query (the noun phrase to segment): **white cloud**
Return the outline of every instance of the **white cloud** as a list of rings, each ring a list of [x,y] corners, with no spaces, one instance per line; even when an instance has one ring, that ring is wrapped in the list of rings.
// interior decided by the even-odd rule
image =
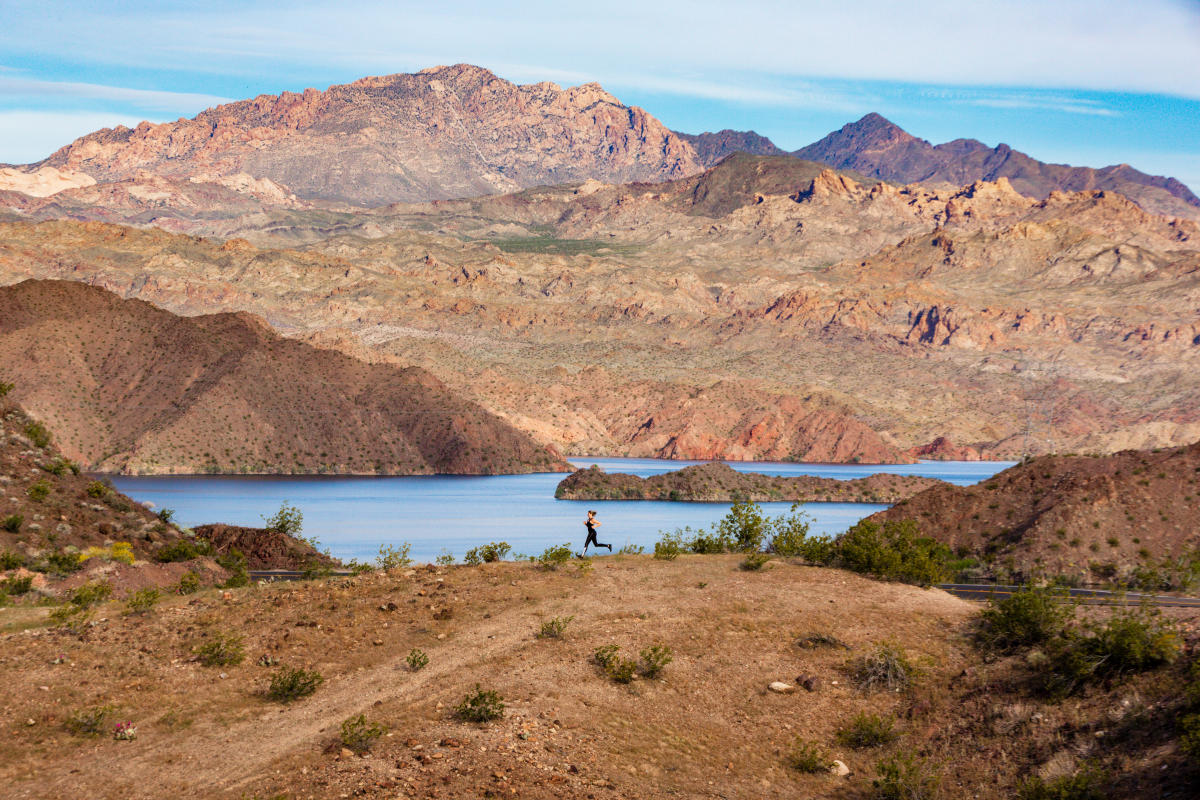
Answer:
[[[7,69],[4,74],[0,74],[0,97],[37,95],[42,97],[51,96],[74,99],[105,100],[115,101],[140,108],[174,113],[182,109],[200,109],[230,101],[226,98],[206,94],[137,89],[88,83],[50,81],[17,76]]]
[[[98,112],[40,111],[0,111],[0,163],[23,164],[42,160],[61,147],[77,138],[102,128],[124,125],[134,127],[142,120],[127,115]]]

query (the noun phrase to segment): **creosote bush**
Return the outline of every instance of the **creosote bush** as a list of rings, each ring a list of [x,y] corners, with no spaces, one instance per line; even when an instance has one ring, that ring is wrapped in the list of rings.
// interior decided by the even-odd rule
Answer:
[[[322,675],[318,671],[299,668],[283,667],[271,677],[267,695],[271,699],[278,702],[287,703],[314,694],[324,680]]]
[[[111,706],[103,705],[82,709],[72,713],[64,723],[67,730],[77,735],[97,736],[104,733],[106,720],[113,710]]]
[[[984,648],[1001,652],[1011,652],[1020,648],[1043,644],[1062,634],[1075,614],[1075,605],[1069,601],[1069,595],[1061,590],[1026,588],[1002,599],[989,601],[989,605],[981,614],[975,638]]]
[[[537,562],[540,567],[547,570],[555,570],[564,565],[570,560],[572,553],[569,543],[560,545],[547,547],[537,559]]]
[[[655,644],[642,650],[639,655],[639,669],[642,675],[648,678],[654,678],[660,675],[673,660],[673,651],[669,646]]]
[[[51,485],[44,479],[40,479],[29,486],[26,492],[28,497],[35,502],[42,502],[48,497],[51,491]]]
[[[862,691],[885,690],[894,691],[906,689],[913,683],[916,670],[898,646],[888,643],[880,645],[873,651],[852,661],[850,665],[850,672],[856,684]]]
[[[298,537],[302,529],[303,514],[297,507],[288,505],[285,500],[277,512],[270,517],[263,517],[266,529],[292,537]]]
[[[163,563],[167,563],[187,561],[200,557],[213,555],[213,549],[209,542],[201,538],[192,539],[180,538],[160,548],[155,555],[156,560]]]
[[[240,634],[232,633],[214,632],[209,640],[195,647],[194,651],[203,666],[232,666],[242,663],[245,657],[244,639]]]
[[[107,497],[111,491],[110,487],[102,481],[91,481],[85,489],[87,495],[94,499],[102,499]]]
[[[429,661],[428,655],[423,651],[414,647],[405,659],[411,671],[416,672],[428,665]]]
[[[872,800],[935,800],[940,780],[926,762],[910,753],[899,753],[876,764],[877,777],[872,782]]]
[[[943,581],[949,574],[952,554],[949,548],[932,538],[921,535],[915,521],[907,520],[888,520],[882,524],[869,520],[862,520],[834,541],[836,563],[854,571],[869,574],[883,579],[917,584],[926,586]]]
[[[186,595],[193,594],[199,590],[201,586],[200,578],[199,574],[193,571],[189,571],[181,577],[179,582],[176,587],[176,592],[181,595]]]
[[[480,684],[476,684],[474,692],[468,693],[460,704],[455,707],[455,714],[461,720],[470,722],[485,723],[504,717],[505,707],[502,697],[495,691],[485,691],[481,689]]]
[[[1142,609],[1115,613],[1105,624],[1092,623],[1053,642],[1047,647],[1044,657],[1030,661],[1042,689],[1054,697],[1067,696],[1096,681],[1119,678],[1174,662],[1181,651],[1181,639],[1174,625],[1164,621],[1157,610]]]
[[[126,612],[130,614],[139,614],[147,612],[159,602],[161,595],[159,589],[152,587],[147,587],[130,594],[126,600]]]
[[[567,625],[574,619],[574,615],[566,617],[556,617],[542,622],[537,634],[537,638],[562,638]]]
[[[1105,800],[1108,796],[1106,789],[1108,777],[1105,772],[1091,765],[1087,765],[1071,775],[1064,775],[1047,780],[1035,775],[1024,780],[1018,787],[1017,797],[1021,800]]]
[[[491,563],[503,560],[505,556],[511,551],[511,546],[505,542],[493,542],[467,550],[464,556],[464,563],[473,566],[477,566],[483,563]]]
[[[411,546],[409,542],[404,542],[398,548],[389,544],[381,545],[376,560],[380,569],[387,571],[407,567],[413,563],[410,554]]]
[[[368,722],[363,713],[345,720],[341,725],[340,739],[343,746],[355,753],[360,755],[370,750],[374,743],[387,732],[386,726],[376,722]]]
[[[864,749],[878,747],[894,742],[899,736],[891,719],[872,713],[862,712],[855,715],[848,725],[838,730],[836,734],[837,741],[846,746],[856,749]]]
[[[31,421],[25,426],[24,431],[25,436],[38,448],[43,448],[50,444],[51,438],[49,431],[41,422]]]
[[[771,555],[763,552],[749,552],[739,566],[743,571],[757,571],[762,569],[771,559]]]
[[[800,772],[808,774],[816,774],[828,772],[832,764],[826,753],[815,743],[808,741],[798,737],[793,744],[786,758],[788,766]]]

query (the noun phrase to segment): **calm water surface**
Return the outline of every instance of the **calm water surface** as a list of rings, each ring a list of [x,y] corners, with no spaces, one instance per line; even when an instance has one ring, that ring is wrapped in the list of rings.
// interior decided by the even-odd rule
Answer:
[[[543,474],[509,476],[311,477],[186,476],[113,478],[114,484],[133,499],[176,510],[175,520],[186,527],[211,522],[258,526],[285,501],[302,509],[305,536],[314,537],[337,558],[372,561],[382,544],[410,543],[412,558],[426,562],[446,551],[460,558],[467,549],[491,541],[507,541],[516,553],[538,554],[551,545],[569,542],[580,549],[586,533],[583,524],[586,508],[595,508],[602,523],[599,540],[614,544],[614,550],[628,543],[652,548],[661,531],[710,525],[727,513],[728,503],[680,503],[649,501],[555,501],[554,490],[565,474]],[[733,469],[783,476],[810,475],[847,479],[879,472],[935,477],[961,485],[975,484],[1012,464],[1008,462],[924,462],[913,465],[834,465],[735,461]],[[837,533],[886,505],[851,503],[805,503],[814,532]],[[574,466],[600,465],[605,471],[633,473],[643,477],[697,463],[648,459],[572,458]],[[788,511],[790,503],[763,503],[764,509],[773,516]]]

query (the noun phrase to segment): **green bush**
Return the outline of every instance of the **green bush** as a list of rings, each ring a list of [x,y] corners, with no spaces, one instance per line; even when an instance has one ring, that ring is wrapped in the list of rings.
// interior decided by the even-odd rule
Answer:
[[[490,563],[500,561],[511,551],[511,546],[505,542],[493,542],[473,548],[467,551],[464,557],[464,563],[475,566],[485,563]]]
[[[757,571],[762,569],[772,558],[770,554],[761,552],[749,552],[745,557],[738,567],[745,571]]]
[[[43,448],[50,444],[51,438],[49,431],[41,422],[31,421],[25,426],[24,431],[25,436],[38,448]]]
[[[48,553],[45,557],[47,571],[59,574],[69,574],[77,571],[82,568],[82,562],[78,553],[65,550]]]
[[[428,665],[429,661],[428,655],[423,651],[414,647],[407,656],[406,661],[411,671],[416,672]]]
[[[872,781],[872,800],[932,800],[936,797],[940,781],[937,775],[933,773],[927,763],[910,753],[901,753],[879,762],[876,766],[877,778]]]
[[[159,601],[161,596],[159,590],[153,587],[147,587],[139,590],[129,595],[126,601],[126,612],[132,614],[141,613],[145,613],[155,606]]]
[[[676,531],[675,533],[664,534],[662,539],[654,544],[653,558],[660,560],[675,560],[684,550],[680,532]]]
[[[891,719],[876,714],[861,712],[853,717],[849,724],[837,731],[836,736],[838,742],[846,746],[856,749],[865,749],[883,746],[894,742],[899,736]]]
[[[0,569],[5,571],[19,568],[24,565],[25,559],[17,553],[8,550],[0,551]]]
[[[668,664],[673,661],[673,652],[671,648],[664,645],[656,644],[642,650],[639,655],[641,674],[648,678],[654,678],[660,675]]]
[[[164,563],[188,561],[200,557],[213,555],[213,549],[209,542],[201,538],[194,539],[180,538],[160,548],[155,555],[157,561]]]
[[[79,735],[97,736],[103,734],[105,730],[105,722],[113,710],[111,706],[103,705],[82,709],[72,713],[65,721],[65,728],[72,733]]]
[[[834,541],[838,562],[849,569],[888,580],[900,581],[922,585],[929,585],[943,581],[949,574],[952,554],[949,548],[933,539],[921,535],[914,520],[888,520],[882,524],[869,520],[862,520]]]
[[[885,643],[876,647],[874,651],[851,662],[850,673],[859,689],[868,691],[885,689],[891,691],[906,689],[914,682],[916,672],[901,648],[889,643]]]
[[[404,542],[397,548],[389,544],[381,545],[376,560],[380,568],[386,571],[407,567],[413,563],[410,554],[411,546],[409,542]]]
[[[298,537],[302,529],[303,516],[301,511],[293,506],[289,506],[285,500],[277,512],[270,517],[263,517],[266,529],[292,537]]]
[[[441,566],[450,566],[455,563],[455,559],[452,553],[445,550],[435,558],[435,563]]]
[[[1043,658],[1032,664],[1042,689],[1054,696],[1060,697],[1075,693],[1090,683],[1144,671],[1175,661],[1181,650],[1180,636],[1174,626],[1164,621],[1156,610],[1135,610],[1116,613],[1104,624],[1093,623],[1051,644]]]
[[[797,737],[785,760],[789,767],[803,773],[810,774],[827,773],[832,765],[831,761],[818,745]]]
[[[360,714],[346,719],[341,725],[340,739],[343,746],[355,753],[360,755],[370,750],[374,743],[387,732],[386,726],[375,722],[368,722],[364,714]]]
[[[563,544],[546,548],[541,555],[537,558],[537,562],[541,568],[549,570],[555,570],[567,563],[572,555],[572,550],[569,544]]]
[[[15,596],[20,596],[29,592],[32,587],[33,575],[27,575],[22,577],[13,577],[0,581],[0,594]]]
[[[195,647],[194,651],[203,666],[231,666],[241,664],[245,657],[245,649],[243,636],[235,633],[214,632],[209,640]]]
[[[711,539],[722,549],[715,552],[723,552],[733,549],[744,552],[757,551],[761,549],[769,527],[769,521],[758,504],[739,500],[733,503],[725,516],[717,524],[715,534]]]
[[[800,508],[800,503],[793,503],[790,513],[770,520],[768,530],[767,551],[783,557],[803,557],[809,543],[808,536],[811,522]]]
[[[248,559],[239,549],[231,549],[229,553],[219,556],[216,560],[219,565],[231,574],[222,585],[226,588],[239,588],[249,585],[250,581],[248,569]]]
[[[42,502],[48,497],[51,491],[51,486],[45,479],[40,479],[28,487],[27,492],[27,496],[35,502]]]
[[[88,496],[95,499],[102,499],[108,497],[111,491],[110,487],[106,483],[97,480],[89,483],[85,491]]]
[[[616,660],[619,646],[614,644],[608,644],[595,649],[593,653],[593,661],[604,670],[607,670],[610,665]]]
[[[278,702],[287,703],[314,694],[324,680],[320,673],[314,670],[310,671],[299,668],[283,667],[271,677],[267,695],[271,699]]]
[[[1068,622],[1075,616],[1075,604],[1069,601],[1069,594],[1063,591],[1037,588],[1023,588],[1009,596],[998,600],[993,599],[981,614],[975,637],[984,648],[1001,652],[1011,652],[1020,648],[1043,644],[1064,633]]]
[[[199,591],[201,584],[199,574],[193,571],[187,571],[181,578],[176,587],[177,593],[181,595],[188,595]]]
[[[502,718],[505,711],[505,706],[500,695],[494,691],[483,691],[477,683],[474,692],[467,694],[461,703],[455,707],[455,714],[463,721],[483,723]]]
[[[645,553],[645,547],[640,545],[635,545],[627,543],[617,551],[617,555],[640,555]]]
[[[175,512],[173,509],[164,507],[165,508],[160,508],[156,515],[161,522],[165,524],[172,524],[174,520]]]
[[[59,456],[49,463],[42,465],[42,469],[56,476],[62,476],[69,472],[76,475],[80,472],[79,466],[75,463],[63,457]]]
[[[605,670],[606,675],[615,682],[622,684],[627,684],[633,682],[637,669],[637,662],[631,659],[615,658],[608,666]]]
[[[109,583],[102,581],[90,581],[76,588],[69,598],[69,603],[79,608],[90,608],[103,602],[111,595],[113,588]]]
[[[542,622],[537,634],[537,638],[561,638],[567,626],[574,618],[574,616],[556,617]]]
[[[0,381],[0,398],[7,396],[15,386],[15,384],[8,382]]]
[[[1105,800],[1108,796],[1106,789],[1108,777],[1104,771],[1089,765],[1072,774],[1046,780],[1038,776],[1032,776],[1024,780],[1018,787],[1017,796],[1020,800]]]

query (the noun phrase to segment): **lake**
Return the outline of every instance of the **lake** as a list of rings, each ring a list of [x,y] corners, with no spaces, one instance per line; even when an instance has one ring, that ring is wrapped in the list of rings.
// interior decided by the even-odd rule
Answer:
[[[615,551],[625,544],[642,545],[650,552],[661,531],[709,526],[727,513],[729,503],[688,503],[657,501],[555,501],[554,489],[566,474],[545,473],[528,475],[367,477],[349,476],[223,476],[113,477],[113,483],[131,498],[175,511],[175,521],[187,527],[214,522],[258,527],[285,502],[303,511],[303,536],[317,538],[322,548],[343,559],[374,560],[381,545],[409,542],[414,560],[427,562],[446,551],[461,559],[465,550],[490,541],[507,541],[516,553],[538,555],[548,546],[567,542],[580,549],[586,534],[583,523],[588,507],[598,510],[600,541],[613,544]],[[975,484],[1010,466],[1012,462],[930,462],[906,465],[866,465],[759,462],[728,462],[735,470],[783,476],[808,475],[846,479],[882,472],[933,477],[961,485]],[[814,532],[836,534],[887,505],[852,503],[804,503]],[[574,458],[570,462],[579,468],[597,464],[609,472],[626,472],[644,477],[701,462],[616,458]],[[762,503],[771,516],[787,512],[791,503]]]

